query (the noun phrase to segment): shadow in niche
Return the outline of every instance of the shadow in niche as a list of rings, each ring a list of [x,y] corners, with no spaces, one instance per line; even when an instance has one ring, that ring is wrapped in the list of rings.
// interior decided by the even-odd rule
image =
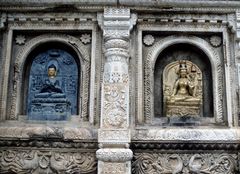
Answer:
[[[46,120],[57,121],[66,120],[70,119],[70,115],[77,115],[78,111],[78,94],[80,71],[80,63],[78,59],[75,51],[71,48],[63,44],[56,42],[49,42],[39,46],[32,51],[27,58],[25,66],[25,73],[23,77],[24,80],[23,97],[25,105],[21,108],[26,108],[22,112],[27,115],[29,120]]]
[[[182,125],[186,126],[193,125],[199,125],[201,118],[213,118],[213,92],[212,75],[211,64],[207,56],[203,51],[196,47],[192,45],[188,44],[177,44],[170,46],[160,53],[155,63],[154,76],[154,115],[157,120],[160,119],[163,124],[180,126]],[[164,68],[168,65],[173,62],[179,61],[180,60],[185,60],[190,61],[199,67],[199,68],[202,73],[202,104],[200,108],[200,112],[199,117],[184,116],[182,117],[167,117],[165,111],[166,109],[164,104],[163,81],[163,74]]]

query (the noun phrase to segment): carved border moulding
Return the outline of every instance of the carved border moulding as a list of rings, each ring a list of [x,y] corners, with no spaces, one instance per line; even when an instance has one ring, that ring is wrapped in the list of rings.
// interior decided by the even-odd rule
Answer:
[[[217,51],[214,50],[210,44],[206,41],[198,37],[194,36],[177,36],[173,35],[162,39],[157,42],[151,47],[146,51],[144,61],[145,61],[144,66],[145,64],[144,70],[145,74],[144,75],[144,106],[145,104],[144,111],[145,119],[146,123],[151,123],[154,117],[154,98],[152,97],[153,91],[154,75],[154,71],[155,63],[160,53],[166,48],[172,45],[180,43],[186,43],[190,44],[199,48],[207,55],[210,60],[212,69],[213,90],[214,106],[214,115],[216,123],[224,123],[223,112],[223,69],[221,60],[220,56]]]
[[[27,139],[35,137],[40,138],[49,138],[53,137],[54,138],[58,138],[67,140],[68,139],[72,140],[93,139],[97,139],[97,135],[96,130],[84,128],[74,128],[64,127],[66,128],[54,127],[39,126],[31,127],[16,127],[10,126],[6,127],[1,125],[0,130],[0,137],[3,138],[14,138]]]
[[[238,129],[186,129],[180,128],[182,129],[166,129],[162,130],[156,129],[140,130],[136,130],[132,132],[132,140],[143,140],[141,141],[148,140],[146,141],[153,140],[157,140],[178,141],[190,141],[188,140],[195,141],[239,141],[240,139],[240,130]]]
[[[0,168],[1,172],[27,173],[56,173],[60,172],[67,173],[82,173],[86,174],[95,172],[97,169],[97,163],[95,153],[89,152],[67,152],[55,151],[27,150],[6,150],[0,150]]]
[[[125,162],[131,160],[133,156],[133,152],[129,149],[119,148],[104,148],[97,150],[96,155],[98,160],[100,160],[106,162]]]
[[[99,129],[98,132],[98,142],[101,143],[108,144],[108,143],[112,144],[110,143],[119,144],[125,144],[126,142],[130,142],[131,138],[130,130],[125,130],[115,129],[117,130],[112,129],[102,130],[104,129]]]
[[[131,149],[134,149],[138,151],[143,150],[151,149],[154,150],[158,150],[156,149],[163,151],[163,150],[170,151],[179,151],[177,152],[184,150],[195,150],[200,151],[200,150],[204,151],[208,150],[209,151],[223,150],[230,151],[239,151],[240,149],[240,144],[235,141],[234,142],[224,141],[220,141],[210,142],[205,140],[201,142],[197,141],[185,141],[179,142],[179,140],[177,141],[168,141],[162,140],[164,141],[158,140],[160,141],[148,141],[146,144],[146,141],[140,142],[142,141],[133,141],[131,144]]]
[[[132,169],[132,173],[137,174],[163,173],[181,173],[185,174],[192,173],[199,173],[224,174],[222,173],[229,174],[234,174],[238,171],[237,164],[237,154],[217,153],[207,153],[185,154],[168,153],[170,154],[164,153],[141,153],[134,153],[134,160],[132,164],[133,168]]]
[[[41,35],[30,40],[26,42],[24,46],[17,52],[17,54],[14,66],[14,88],[12,94],[12,101],[10,115],[9,119],[11,120],[15,120],[17,119],[17,115],[20,109],[18,106],[18,103],[23,101],[20,101],[20,96],[22,85],[24,69],[23,69],[26,62],[27,57],[31,52],[33,50],[38,46],[45,43],[52,41],[59,42],[67,45],[74,49],[78,55],[78,56],[80,60],[82,72],[83,73],[81,81],[81,85],[79,89],[79,95],[80,93],[82,99],[81,106],[79,106],[81,112],[81,116],[86,122],[88,119],[88,111],[89,93],[88,88],[89,90],[90,72],[90,54],[80,40],[72,36],[68,35],[48,34],[44,34],[46,35]]]
[[[35,148],[53,148],[51,149],[58,148],[62,148],[60,149],[66,148],[68,152],[69,150],[70,149],[76,151],[76,148],[78,148],[77,152],[88,150],[88,151],[95,152],[97,149],[98,145],[96,140],[88,142],[90,141],[86,140],[88,141],[64,141],[61,139],[56,139],[56,137],[50,137],[54,139],[47,139],[48,137],[43,138],[41,141],[39,137],[38,136],[38,140],[27,140],[25,139],[21,140],[17,139],[13,140],[3,140],[5,139],[0,140],[0,148],[4,149],[5,148],[9,149],[10,147],[15,149],[18,148],[28,148],[26,147]],[[81,150],[79,151],[79,149],[83,149]]]

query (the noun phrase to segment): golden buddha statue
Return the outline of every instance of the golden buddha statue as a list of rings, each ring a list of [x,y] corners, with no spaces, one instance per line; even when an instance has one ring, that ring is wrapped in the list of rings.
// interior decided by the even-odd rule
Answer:
[[[201,86],[202,79],[202,75],[200,69],[190,61],[183,60],[178,62],[174,62],[170,67],[165,67],[169,70],[163,72],[167,72],[171,74],[165,74],[165,77],[169,77],[167,78],[163,78],[165,84],[164,95],[167,116],[178,116],[195,115],[193,116],[199,115],[201,102],[202,102],[202,84]],[[175,83],[174,81],[173,79],[175,79]]]

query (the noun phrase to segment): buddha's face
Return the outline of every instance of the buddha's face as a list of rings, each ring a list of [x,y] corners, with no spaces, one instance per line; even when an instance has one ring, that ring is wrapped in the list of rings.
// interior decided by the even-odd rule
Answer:
[[[55,68],[49,68],[48,71],[48,76],[52,78],[56,76],[56,72]]]
[[[187,70],[185,69],[180,69],[180,77],[186,77],[187,75]]]

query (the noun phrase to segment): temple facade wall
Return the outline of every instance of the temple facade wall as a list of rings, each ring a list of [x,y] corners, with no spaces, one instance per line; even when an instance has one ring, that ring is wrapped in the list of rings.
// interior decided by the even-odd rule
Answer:
[[[109,174],[144,174],[167,173],[185,174],[189,173],[230,174],[240,173],[240,128],[239,107],[240,65],[240,2],[234,0],[228,1],[209,1],[205,0],[187,1],[148,1],[144,0],[138,1],[72,1],[36,1],[25,0],[21,2],[0,0],[0,159],[0,173],[60,173]]]

